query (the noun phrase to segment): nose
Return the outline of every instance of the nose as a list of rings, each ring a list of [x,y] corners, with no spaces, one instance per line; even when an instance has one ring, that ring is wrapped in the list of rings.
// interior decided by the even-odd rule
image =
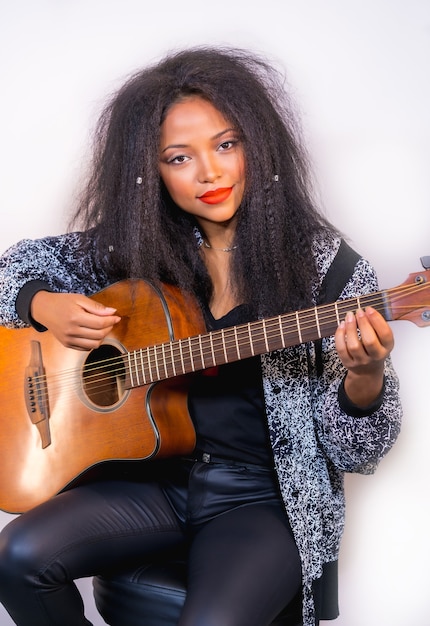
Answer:
[[[199,170],[198,174],[199,182],[204,183],[212,183],[221,177],[222,172],[220,164],[218,160],[215,155],[205,155],[200,158]]]

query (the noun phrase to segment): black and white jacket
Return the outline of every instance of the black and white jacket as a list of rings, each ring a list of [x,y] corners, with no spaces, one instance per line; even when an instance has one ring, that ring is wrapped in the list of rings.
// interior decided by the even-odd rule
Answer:
[[[312,341],[261,356],[266,410],[272,447],[282,495],[302,561],[303,593],[303,626],[313,626],[315,622],[314,583],[322,577],[324,566],[337,561],[344,524],[345,505],[343,487],[344,472],[373,473],[379,462],[393,445],[399,433],[402,414],[397,377],[392,367],[391,360],[387,358],[384,390],[377,402],[364,411],[353,407],[343,395],[343,380],[346,373],[334,347],[334,338],[322,339],[322,371],[317,374],[315,345]],[[12,328],[24,327],[31,322],[28,317],[28,292],[43,287],[62,292],[78,292],[90,295],[107,286],[109,281],[103,270],[97,265],[95,251],[88,246],[85,253],[77,252],[84,233],[69,233],[63,235],[35,240],[23,240],[7,250],[0,259],[0,324]],[[379,290],[374,269],[361,257],[339,298],[352,298]],[[341,240],[335,238],[316,242],[314,250],[321,282],[337,252]]]

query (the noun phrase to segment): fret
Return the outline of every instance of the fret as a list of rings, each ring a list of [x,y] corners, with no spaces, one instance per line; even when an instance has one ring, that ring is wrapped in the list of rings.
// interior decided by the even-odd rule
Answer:
[[[146,350],[147,366],[148,378],[148,382],[153,382],[152,374],[151,355],[151,351],[150,347],[147,347]]]
[[[140,383],[139,373],[137,365],[137,355],[135,350],[133,353],[133,357],[134,369],[136,380],[136,386],[138,386],[142,383]]]
[[[190,339],[190,343],[192,347],[193,354],[192,363],[193,371],[202,370],[200,369],[205,369],[204,360],[202,357],[201,342],[201,336],[195,336]]]
[[[247,324],[247,335],[249,338],[250,355],[254,356],[260,354],[259,349],[258,351],[258,346],[256,343],[257,335],[255,330],[257,322],[251,322]]]
[[[337,325],[340,325],[340,320],[338,304],[339,303],[335,302],[334,305],[336,317],[337,323]]]
[[[350,299],[348,300],[342,300],[337,302],[336,304],[336,308],[339,309],[339,314],[340,318],[339,323],[343,320],[347,312],[353,310],[354,308],[358,308],[358,299]]]
[[[161,359],[160,368],[161,366],[164,371],[164,375],[159,373],[160,378],[168,378],[168,374],[166,366],[165,353],[165,343],[161,344]]]
[[[148,378],[150,383],[154,382],[153,373],[152,358],[153,350],[152,348],[148,346],[146,350],[147,356],[147,366]]]
[[[193,357],[192,343],[192,339],[190,336],[188,339],[188,345],[190,361],[190,365],[191,371],[195,372],[195,367]]]
[[[202,369],[204,369],[206,368],[205,364],[204,355],[202,347],[202,339],[201,335],[199,335],[197,341],[198,339],[199,350]]]
[[[222,331],[224,344],[225,348],[225,352],[227,356],[226,362],[228,363],[232,361],[232,360],[236,360],[234,346],[232,343],[233,335],[232,329],[223,329]]]
[[[131,364],[131,353],[127,353],[128,367],[128,371],[130,379],[130,387],[134,387],[135,385],[133,381],[132,369]]]
[[[267,352],[269,351],[269,346],[267,336],[266,327],[266,323],[264,319],[262,322],[262,326],[264,338],[265,347]]]
[[[155,370],[157,373],[157,380],[161,380],[159,367],[158,366],[157,347],[158,346],[154,346],[154,356],[155,366]]]
[[[179,340],[178,343],[180,353],[180,357],[182,372],[184,375],[186,372],[186,370],[184,364],[184,359],[182,347],[182,340]]]
[[[147,363],[147,369],[148,373],[149,381],[152,382],[151,369],[151,355],[149,345],[146,349]]]
[[[236,350],[237,358],[240,360],[241,357],[239,345],[237,333],[237,327],[234,327],[234,335]]]
[[[301,343],[303,343],[303,341],[300,323],[299,313],[297,310],[295,313],[297,329],[298,333],[299,341]]]
[[[339,315],[336,304],[332,305],[325,305],[320,308],[319,323],[319,338],[326,337],[334,333],[339,323],[338,321]]]
[[[132,354],[132,364],[131,366],[133,370],[134,377],[135,383],[134,381],[134,386],[140,386],[140,381],[139,374],[137,366],[136,352],[135,350]]]
[[[143,354],[143,350],[141,348],[139,351],[140,369],[141,372],[143,377],[143,384],[145,384],[147,383],[146,378],[144,366]]]
[[[211,335],[212,339],[213,349],[214,361],[214,365],[220,365],[220,363],[224,362],[221,357],[219,353],[221,348],[222,351],[222,343],[220,347],[220,341],[222,342],[222,338],[220,332],[221,331],[212,331]]]
[[[196,366],[196,370],[204,369],[206,368],[205,363],[204,357],[202,349],[202,339],[201,334],[193,337],[193,347],[195,359]]]
[[[174,377],[176,374],[175,364],[172,357],[172,342],[167,342],[164,344],[165,348],[165,355],[166,369],[166,373],[169,372],[169,375],[166,377]]]
[[[285,348],[302,343],[302,338],[301,323],[298,314],[295,312],[292,313],[281,315],[276,325],[280,327],[280,331],[277,345],[274,348],[272,345],[272,349],[278,349]]]
[[[318,338],[321,339],[321,331],[319,321],[318,313],[318,309],[316,306],[314,309],[316,326],[317,330]]]
[[[282,317],[280,314],[277,319],[278,319],[279,330],[280,332],[281,342],[282,348],[285,348],[285,339],[282,326]]]
[[[247,328],[251,353],[252,356],[255,356],[252,333],[251,328],[251,323],[247,323]]]
[[[134,369],[133,366],[133,352],[129,352],[127,355],[128,367],[128,373],[130,378],[130,382],[133,387],[136,386],[135,375]]]
[[[228,363],[228,357],[226,349],[224,329],[221,329],[220,334],[221,336],[222,346],[224,354],[224,363]]]
[[[173,348],[173,342],[171,342],[170,345],[170,349],[172,366],[173,376],[176,376],[177,374],[175,364],[175,360]]]
[[[136,378],[138,382],[138,386],[140,386],[144,383],[142,379],[141,370],[139,366],[139,350],[135,350],[134,352],[133,350],[133,357],[134,367],[136,375]]]
[[[170,342],[164,342],[161,347],[162,359],[162,368],[165,373],[161,376],[164,378],[168,378],[172,377],[173,373],[173,368],[171,367],[170,354]]]
[[[303,343],[314,340],[319,338],[317,331],[315,313],[315,309],[314,308],[306,310],[300,312],[299,317],[301,321],[300,327],[301,331],[300,333],[301,339]]]
[[[151,354],[150,376],[151,383],[156,381],[159,380],[159,376],[157,374],[158,367],[156,359],[157,355],[156,354],[156,346],[152,346],[152,347],[148,349],[149,354]]]
[[[214,348],[213,339],[213,334],[211,333],[209,333],[209,339],[210,347],[212,358],[212,364],[215,365],[216,363]]]
[[[236,326],[233,330],[233,335],[234,343],[231,348],[232,354],[232,358],[237,359],[242,359],[255,356],[254,344],[253,341],[254,337],[252,331],[254,326],[250,323]]]

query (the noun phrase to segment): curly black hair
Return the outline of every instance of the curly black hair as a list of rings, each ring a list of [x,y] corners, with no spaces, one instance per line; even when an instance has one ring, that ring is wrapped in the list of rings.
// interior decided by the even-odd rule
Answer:
[[[245,196],[239,209],[231,281],[241,301],[251,306],[253,316],[272,315],[309,306],[316,273],[312,252],[314,238],[323,231],[337,232],[318,209],[315,202],[308,158],[294,106],[289,96],[284,75],[260,55],[236,48],[199,46],[169,53],[160,60],[132,75],[114,95],[103,110],[95,131],[92,169],[72,224],[80,223],[86,229],[94,228],[100,252],[100,262],[109,257],[108,273],[118,278],[129,277],[171,282],[201,298],[210,298],[212,286],[196,243],[194,218],[175,205],[164,187],[159,174],[160,126],[172,104],[192,94],[199,95],[212,103],[239,132],[244,149],[246,168]]]

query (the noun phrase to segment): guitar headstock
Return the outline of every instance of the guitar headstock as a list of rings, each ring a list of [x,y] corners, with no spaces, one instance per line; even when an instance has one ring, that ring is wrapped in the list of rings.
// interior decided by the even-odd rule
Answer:
[[[409,320],[421,327],[430,325],[430,256],[421,257],[421,262],[424,268],[424,271],[409,274],[408,279],[396,288],[389,290],[390,294],[390,304],[392,319],[403,320]]]

